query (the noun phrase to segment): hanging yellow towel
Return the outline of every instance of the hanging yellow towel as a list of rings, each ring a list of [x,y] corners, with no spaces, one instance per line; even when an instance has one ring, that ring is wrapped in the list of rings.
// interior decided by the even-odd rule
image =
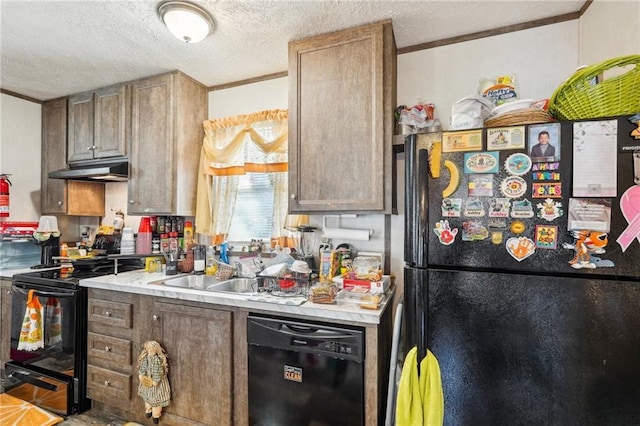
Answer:
[[[33,351],[44,347],[43,330],[43,308],[37,296],[35,296],[35,290],[29,290],[25,313],[23,321],[17,349],[25,351]]]
[[[417,348],[415,347],[408,352],[403,366],[398,388],[396,407],[396,426],[442,426],[444,414],[444,402],[439,365],[434,355],[429,350],[420,364],[420,375],[418,375],[417,360]]]
[[[46,304],[45,313],[45,337],[47,346],[54,346],[60,344],[62,341],[62,336],[61,332],[62,328],[62,307],[59,299],[53,297],[49,297]]]

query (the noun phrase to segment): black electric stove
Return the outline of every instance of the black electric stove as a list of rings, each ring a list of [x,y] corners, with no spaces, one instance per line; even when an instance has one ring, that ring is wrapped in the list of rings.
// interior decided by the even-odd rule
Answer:
[[[10,361],[5,364],[5,392],[63,416],[87,410],[92,405],[86,395],[87,325],[88,289],[79,285],[79,280],[143,268],[141,258],[133,259],[118,259],[117,265],[114,259],[94,259],[90,262],[74,262],[74,267],[63,267],[59,269],[38,270],[13,276],[11,298],[11,336]],[[25,323],[26,307],[32,299],[37,299],[41,313],[39,320],[41,342],[37,345],[24,339],[23,327]],[[47,401],[58,401],[54,406]]]
[[[117,270],[114,259],[105,257],[104,259],[94,260],[85,263],[79,262],[74,262],[72,267],[65,266],[55,269],[46,269],[15,275],[14,281],[16,277],[35,283],[39,283],[47,285],[74,288],[79,287],[79,280],[90,278],[141,269],[145,266],[139,258],[117,260]]]

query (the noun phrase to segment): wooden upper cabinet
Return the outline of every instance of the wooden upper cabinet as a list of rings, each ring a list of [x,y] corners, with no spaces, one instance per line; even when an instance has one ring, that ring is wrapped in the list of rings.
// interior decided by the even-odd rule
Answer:
[[[51,179],[47,176],[52,171],[65,168],[67,164],[67,98],[44,102],[42,110],[41,194],[41,214],[62,214],[82,216],[104,216],[105,186],[101,183],[68,181],[57,179]]]
[[[125,85],[118,85],[69,97],[68,130],[68,162],[73,162],[101,158],[126,156],[127,132],[130,113],[130,88]]]
[[[42,137],[41,170],[41,213],[46,214],[65,214],[67,206],[66,201],[67,197],[66,193],[67,187],[65,180],[49,179],[48,175],[50,171],[66,168],[67,128],[67,98],[44,102],[42,109]]]
[[[391,213],[393,112],[396,102],[396,50],[391,21],[384,21],[289,43],[289,209],[292,213],[337,211],[367,213]]]
[[[130,156],[130,174],[128,190],[129,200],[128,215],[164,214],[194,216],[199,162],[204,132],[202,124],[207,117],[207,88],[180,72],[175,72],[132,82],[132,110]]]

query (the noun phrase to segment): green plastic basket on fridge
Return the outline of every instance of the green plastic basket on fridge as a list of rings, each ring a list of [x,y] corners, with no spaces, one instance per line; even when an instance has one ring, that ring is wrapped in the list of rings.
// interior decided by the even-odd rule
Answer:
[[[553,117],[563,120],[574,120],[634,114],[640,112],[640,55],[628,55],[607,60],[578,70],[557,88],[550,99],[549,112]],[[606,71],[615,74],[614,68],[620,68],[621,74],[608,78],[603,76]]]

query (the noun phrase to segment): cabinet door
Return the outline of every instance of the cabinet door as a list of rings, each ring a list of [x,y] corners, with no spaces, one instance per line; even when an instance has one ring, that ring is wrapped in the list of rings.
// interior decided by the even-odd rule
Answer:
[[[129,198],[128,215],[160,214],[158,213],[171,214],[174,209],[173,202],[174,198],[174,84],[173,75],[165,75],[138,81],[132,85],[132,115],[130,157],[130,176],[128,190]]]
[[[11,295],[11,280],[2,279],[0,282],[0,364],[1,368],[4,368],[4,363],[10,359],[10,338],[11,334],[10,330],[11,324],[11,308],[12,304]]]
[[[94,147],[94,96],[92,92],[71,96],[69,100],[68,129],[68,162],[92,159]]]
[[[41,213],[46,214],[65,214],[67,209],[67,188],[66,181],[57,179],[49,179],[48,175],[50,171],[66,168],[67,136],[67,98],[43,103],[42,114],[42,145],[41,176]]]
[[[166,351],[169,359],[169,380],[172,390],[172,399],[164,414],[177,424],[189,424],[193,422],[214,425],[231,425],[233,401],[232,370],[232,353],[233,341],[231,312],[205,308],[179,305],[161,302],[155,302],[152,310],[155,317],[153,335]]]
[[[116,86],[108,88],[102,89],[95,92],[94,136],[95,148],[93,152],[95,158],[126,156],[126,149],[129,106],[129,91],[127,86]]]
[[[372,24],[291,43],[289,47],[290,110],[289,119],[289,170],[290,212],[358,211],[382,212],[390,209],[390,198],[386,198],[389,189],[393,116],[390,100],[395,93],[390,84],[395,74],[394,61],[389,54],[394,45],[390,27],[380,24]]]

